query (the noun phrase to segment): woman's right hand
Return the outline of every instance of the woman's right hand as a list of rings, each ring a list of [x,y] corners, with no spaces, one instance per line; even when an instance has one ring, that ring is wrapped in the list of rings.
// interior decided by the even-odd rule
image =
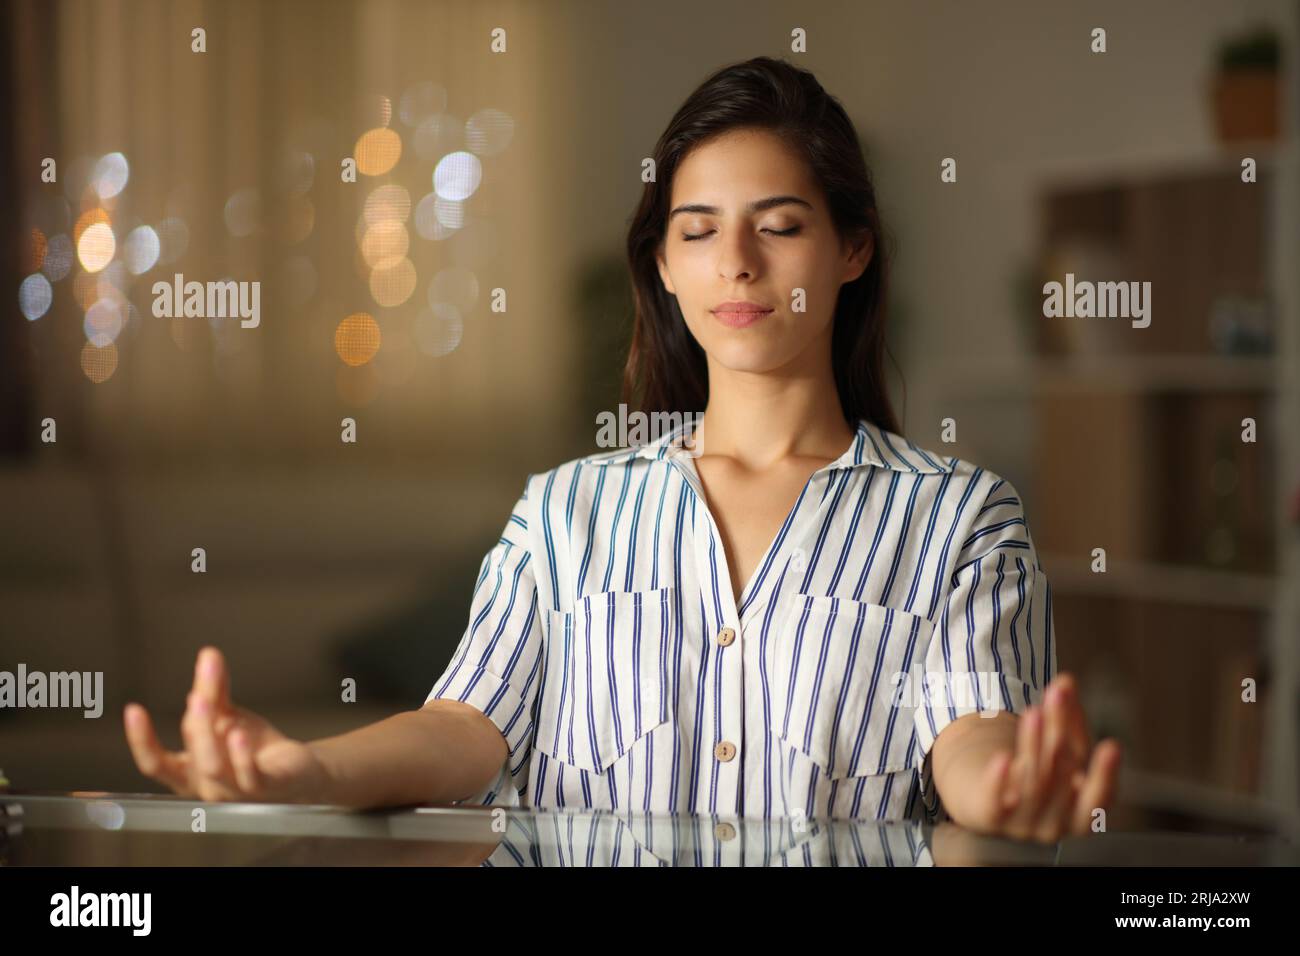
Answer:
[[[310,745],[285,736],[262,717],[230,702],[228,672],[221,652],[213,647],[204,647],[197,656],[194,683],[181,724],[184,751],[172,752],[162,748],[145,707],[129,702],[124,711],[125,731],[135,762],[143,774],[166,785],[177,794],[209,802],[228,801],[280,802],[285,803],[324,802],[329,775],[326,768]]]

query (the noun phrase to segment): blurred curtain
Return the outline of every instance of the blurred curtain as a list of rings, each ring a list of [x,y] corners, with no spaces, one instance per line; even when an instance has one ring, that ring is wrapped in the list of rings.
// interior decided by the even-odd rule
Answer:
[[[137,276],[110,265],[133,311],[118,339],[112,375],[96,384],[78,362],[94,281],[74,259],[69,276],[54,283],[50,312],[33,322],[5,313],[4,448],[20,449],[46,415],[59,419],[59,455],[73,454],[87,438],[118,454],[185,460],[314,458],[337,452],[340,417],[365,412],[366,441],[394,456],[437,456],[532,443],[569,408],[571,385],[565,371],[571,337],[565,279],[539,251],[555,240],[545,232],[557,191],[547,184],[567,170],[557,113],[566,107],[564,35],[536,4],[425,3],[87,1],[13,4],[5,16],[16,133],[6,154],[22,224],[4,238],[13,289],[23,278],[21,246],[37,228],[45,240],[73,233],[78,217],[99,203],[109,209],[121,259],[129,229],[148,224],[178,256]],[[507,147],[482,159],[482,184],[457,212],[465,222],[437,241],[416,234],[416,205],[430,192],[438,156],[467,148],[465,122],[488,108],[506,116],[512,131]],[[417,275],[413,293],[398,305],[377,303],[358,255],[366,199],[381,185],[397,185],[410,196],[408,257]],[[151,286],[180,272],[188,280],[261,281],[261,326],[153,317]],[[385,123],[400,134],[402,155],[392,172],[340,182],[340,160],[354,153],[361,133]],[[352,368],[336,354],[335,332],[345,315],[373,315],[383,340],[373,360]],[[422,82],[445,92],[440,134],[421,140],[402,117],[402,94]],[[434,279],[447,278],[462,319],[458,345],[446,355],[429,354],[430,331],[456,338],[448,322],[427,316]],[[129,180],[118,195],[101,203],[85,185],[98,157],[118,150],[129,164]],[[40,160],[47,155],[58,160],[59,183],[40,183]],[[506,290],[507,313],[488,310],[493,288]],[[506,29],[506,53],[489,50],[493,27]],[[206,30],[206,53],[191,51],[191,30]]]

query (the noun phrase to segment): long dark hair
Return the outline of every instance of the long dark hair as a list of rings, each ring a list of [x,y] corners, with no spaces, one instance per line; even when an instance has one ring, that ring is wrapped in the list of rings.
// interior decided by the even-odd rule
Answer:
[[[888,262],[873,184],[855,128],[840,103],[824,90],[812,73],[781,60],[762,56],[721,68],[702,83],[681,106],[654,147],[655,180],[647,183],[629,228],[626,247],[634,298],[633,335],[623,377],[623,401],[645,412],[702,413],[709,393],[706,356],[687,328],[676,300],[663,286],[655,258],[665,238],[672,183],[676,169],[692,149],[725,132],[737,129],[764,129],[779,135],[805,157],[826,195],[834,225],[841,238],[871,236],[874,252],[864,274],[840,287],[833,318],[832,365],[841,407],[850,426],[862,418],[896,434],[900,428],[885,386],[883,362],[886,351],[884,320]]]

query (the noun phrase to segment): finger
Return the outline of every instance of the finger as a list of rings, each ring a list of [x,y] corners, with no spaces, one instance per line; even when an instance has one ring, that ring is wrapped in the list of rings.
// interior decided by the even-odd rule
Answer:
[[[1040,815],[1035,827],[1035,834],[1038,839],[1045,841],[1057,841],[1070,831],[1076,810],[1078,797],[1078,789],[1071,780],[1072,774],[1057,773],[1053,775],[1051,787],[1043,799]]]
[[[196,660],[194,691],[208,701],[214,713],[220,713],[230,708],[230,702],[227,670],[223,656],[217,648],[208,646],[201,649]]]
[[[219,781],[227,779],[228,762],[224,753],[224,747],[215,732],[212,706],[206,698],[193,692],[188,699],[187,711],[182,721],[182,730],[187,746],[193,756],[194,768],[201,777]]]
[[[1118,778],[1118,772],[1122,759],[1122,749],[1118,741],[1109,739],[1101,741],[1094,750],[1087,775],[1079,791],[1073,823],[1072,832],[1082,835],[1090,832],[1093,818],[1093,812],[1097,809],[1107,810],[1113,802]]]
[[[158,739],[145,707],[129,702],[124,709],[124,721],[127,740],[137,767],[144,775],[160,782],[182,795],[192,795],[188,783],[188,775],[183,755],[166,751]]]
[[[1085,765],[1092,750],[1091,738],[1080,699],[1077,685],[1072,675],[1063,672],[1054,682],[1062,693],[1062,701],[1066,708],[1065,712],[1068,743],[1076,763],[1080,766]]]
[[[1046,689],[1042,708],[1043,712],[1043,727],[1040,745],[1037,786],[1039,795],[1045,797],[1051,793],[1054,776],[1059,772],[1065,740],[1061,704],[1062,690],[1054,683]]]
[[[228,737],[230,730],[242,722],[241,716],[234,708],[214,714],[213,725],[214,732],[218,739],[226,742],[226,749],[228,753]]]
[[[1068,741],[1069,734],[1067,688],[1053,684],[1048,690],[1045,701],[1045,724],[1038,793],[1041,812],[1037,827],[1037,837],[1044,840],[1054,840],[1069,828],[1076,796],[1070,783],[1077,765]]]
[[[227,738],[229,751],[236,781],[244,795],[254,795],[260,793],[262,786],[262,776],[256,764],[252,740],[246,728],[240,724],[235,724],[230,730]]]

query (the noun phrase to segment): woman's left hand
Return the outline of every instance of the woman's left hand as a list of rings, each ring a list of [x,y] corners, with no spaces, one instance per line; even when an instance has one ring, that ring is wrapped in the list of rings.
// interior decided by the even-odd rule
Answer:
[[[1093,747],[1072,676],[1064,673],[1048,685],[1042,706],[1032,706],[1018,717],[1013,751],[1003,750],[995,753],[984,767],[977,784],[987,813],[980,830],[988,834],[1053,843],[1067,835],[1083,835],[1092,831],[1096,810],[1107,811],[1114,798],[1122,750],[1119,742],[1108,738]]]

